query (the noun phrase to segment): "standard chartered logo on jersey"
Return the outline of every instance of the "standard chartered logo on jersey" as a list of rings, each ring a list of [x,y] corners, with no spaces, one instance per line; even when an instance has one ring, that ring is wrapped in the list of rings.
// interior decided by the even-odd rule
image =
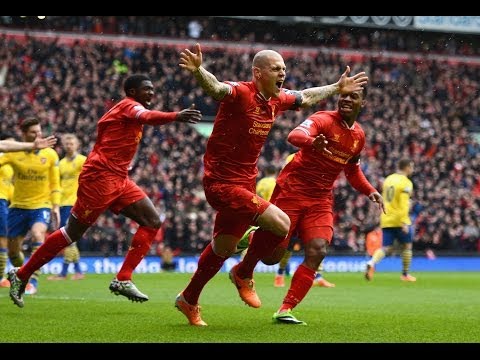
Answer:
[[[249,134],[259,135],[263,136],[267,136],[269,132],[272,127],[272,123],[263,123],[255,121],[253,123],[253,127],[249,129]]]

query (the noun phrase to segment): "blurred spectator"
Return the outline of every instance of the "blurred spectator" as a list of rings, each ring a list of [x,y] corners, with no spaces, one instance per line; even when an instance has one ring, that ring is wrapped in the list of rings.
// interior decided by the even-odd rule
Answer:
[[[173,271],[175,270],[177,266],[177,262],[175,258],[176,254],[175,253],[170,246],[162,244],[161,243],[159,247],[157,247],[157,252],[158,254],[161,258],[161,269],[165,271]]]
[[[203,28],[199,21],[195,19],[193,19],[189,21],[188,26],[188,36],[194,39],[199,39],[201,35]]]
[[[374,252],[382,246],[382,232],[380,227],[376,226],[375,228],[368,232],[367,233],[365,239],[365,249],[367,253],[369,256],[373,256]]]

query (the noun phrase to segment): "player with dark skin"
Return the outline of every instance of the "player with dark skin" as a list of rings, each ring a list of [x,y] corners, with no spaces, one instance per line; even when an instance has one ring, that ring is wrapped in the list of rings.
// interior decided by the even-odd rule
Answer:
[[[125,97],[104,114],[97,124],[97,137],[95,145],[84,164],[80,175],[76,201],[69,217],[67,225],[49,235],[45,242],[20,269],[14,268],[9,272],[10,288],[10,297],[17,306],[24,307],[23,294],[25,285],[32,273],[52,259],[60,251],[72,243],[78,241],[89,227],[93,225],[100,214],[109,209],[117,214],[121,214],[135,221],[139,226],[132,240],[124,261],[116,277],[110,284],[109,288],[115,295],[122,295],[133,301],[143,302],[149,300],[148,296],[139,291],[131,280],[133,271],[147,253],[161,225],[160,216],[152,202],[141,188],[128,177],[128,169],[141,141],[144,125],[160,125],[175,121],[194,124],[201,120],[202,114],[192,107],[176,112],[164,112],[150,109],[154,95],[154,85],[148,76],[137,74],[127,78],[124,84]]]
[[[124,208],[120,213],[135,221],[141,226],[145,226],[159,229],[161,225],[160,216],[149,197],[146,197]],[[154,89],[152,81],[144,80],[138,89],[129,89],[127,95],[140,103],[147,109],[151,107],[154,94]],[[78,241],[90,226],[79,222],[74,216],[70,215],[66,228],[66,231],[72,241]],[[194,124],[201,120],[201,115],[199,111],[192,108],[184,109],[179,112],[175,121],[180,122],[184,122]]]

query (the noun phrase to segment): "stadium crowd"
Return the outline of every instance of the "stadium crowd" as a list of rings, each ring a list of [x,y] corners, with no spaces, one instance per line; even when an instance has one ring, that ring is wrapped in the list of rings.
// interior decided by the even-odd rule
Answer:
[[[158,36],[175,39],[185,39],[218,40],[239,43],[277,43],[307,46],[321,46],[345,49],[354,49],[382,51],[402,51],[456,55],[480,55],[480,45],[478,36],[460,33],[445,33],[388,29],[375,30],[359,27],[347,27],[307,23],[280,23],[273,21],[263,21],[217,16],[131,16],[50,16],[40,19],[34,16],[23,17],[15,16],[0,16],[0,26],[11,28],[30,29],[38,29],[79,33],[134,35],[139,36]]]
[[[397,160],[406,155],[416,163],[412,212],[415,226],[414,250],[480,251],[480,148],[469,129],[480,125],[480,66],[423,56],[425,48],[406,41],[405,48],[398,48],[398,37],[391,43],[399,50],[420,51],[416,60],[406,62],[404,58],[373,56],[361,52],[362,29],[344,45],[340,41],[329,43],[330,51],[320,51],[313,57],[300,52],[285,57],[287,68],[286,88],[295,89],[334,82],[348,63],[354,73],[364,69],[370,77],[368,105],[359,119],[367,135],[367,147],[362,159],[363,169],[370,182],[379,189],[384,176],[394,171]],[[123,45],[91,42],[63,44],[54,38],[41,41],[30,36],[24,41],[3,35],[0,51],[0,132],[15,130],[25,117],[36,116],[41,120],[45,134],[76,133],[83,145],[81,152],[87,155],[94,142],[96,121],[121,96],[122,83],[128,73],[148,72],[157,90],[154,101],[156,110],[176,111],[195,103],[205,116],[214,116],[217,106],[178,65],[178,50],[156,44]],[[202,186],[202,157],[205,151],[206,138],[191,126],[173,123],[158,128],[146,127],[139,152],[131,166],[131,176],[146,192],[163,215],[164,224],[150,253],[155,254],[161,241],[185,253],[199,253],[211,239],[214,212],[205,199]],[[379,224],[378,209],[352,189],[342,176],[335,187],[335,228],[332,252],[365,252],[364,236]],[[124,218],[107,214],[102,216],[78,244],[81,251],[98,252],[108,255],[123,255],[137,226]],[[260,177],[268,164],[281,168],[287,155],[297,150],[286,142],[288,132],[303,120],[307,113],[300,111],[277,118],[259,162]],[[110,17],[102,17],[102,33],[151,34],[187,38],[189,18],[183,23],[161,20],[141,21],[134,16],[111,19],[110,30],[105,30]],[[246,66],[254,53],[246,51],[241,55],[221,49],[204,50],[205,65],[222,80],[249,80],[251,69]],[[85,25],[58,22],[58,30],[94,31],[98,17],[92,17]],[[457,55],[475,51],[454,42],[446,53]],[[390,38],[391,31],[377,36],[372,32],[365,41],[365,48],[375,48],[374,38]],[[356,47],[360,56],[347,58],[335,49]],[[206,19],[199,17],[203,29],[199,37],[214,37]],[[318,109],[334,109],[336,98],[318,104]],[[236,27],[217,28],[221,40],[227,31],[234,32]],[[235,41],[235,34],[229,33],[228,40]],[[438,48],[438,41],[429,45]]]

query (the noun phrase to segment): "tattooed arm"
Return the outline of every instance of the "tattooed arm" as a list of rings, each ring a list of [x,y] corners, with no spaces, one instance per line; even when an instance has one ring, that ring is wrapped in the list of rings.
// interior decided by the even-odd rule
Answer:
[[[193,74],[199,83],[202,88],[212,97],[217,100],[221,100],[230,92],[231,88],[226,84],[222,82],[218,81],[216,77],[201,66],[193,71]]]
[[[302,97],[302,102],[301,107],[310,107],[316,104],[320,101],[335,94],[345,94],[360,90],[368,83],[368,78],[365,74],[365,72],[361,72],[349,78],[350,68],[348,65],[345,71],[336,83],[319,87],[305,89],[301,91]]]
[[[195,44],[195,52],[191,52],[189,49],[185,49],[180,55],[180,62],[179,66],[192,72],[202,88],[212,97],[217,100],[221,100],[229,93],[231,88],[226,84],[218,81],[216,77],[201,66],[203,61],[200,44]]]

